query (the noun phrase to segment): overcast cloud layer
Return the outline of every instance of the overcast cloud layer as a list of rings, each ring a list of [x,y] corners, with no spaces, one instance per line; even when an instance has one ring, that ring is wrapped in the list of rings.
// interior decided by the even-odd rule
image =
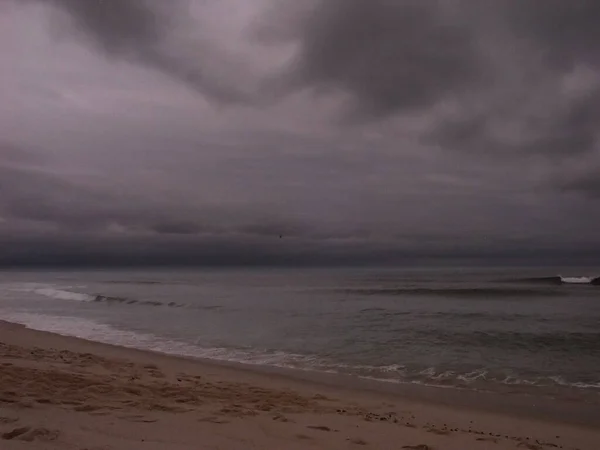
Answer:
[[[170,0],[5,0],[0,8],[0,264],[141,264],[376,263],[451,260],[458,258],[551,263],[598,262],[600,249],[600,2],[594,0],[346,0]]]

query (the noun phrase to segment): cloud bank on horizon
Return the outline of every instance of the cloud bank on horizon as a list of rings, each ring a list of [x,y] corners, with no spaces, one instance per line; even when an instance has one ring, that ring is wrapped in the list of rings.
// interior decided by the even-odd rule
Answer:
[[[218,263],[295,262],[299,263],[392,262],[424,257],[539,258],[569,261],[599,255],[600,191],[600,3],[592,0],[312,0],[300,3],[289,0],[118,0],[11,0],[1,5],[0,40],[3,61],[0,70],[0,264],[153,262]]]

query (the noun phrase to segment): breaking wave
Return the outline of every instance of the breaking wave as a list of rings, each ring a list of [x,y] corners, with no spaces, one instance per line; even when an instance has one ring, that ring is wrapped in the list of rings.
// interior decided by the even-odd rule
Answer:
[[[592,284],[592,282],[596,279],[589,277],[561,277],[561,282],[564,284]]]
[[[521,288],[495,287],[460,288],[462,287],[445,287],[441,288],[366,288],[342,289],[343,293],[371,296],[381,295],[396,296],[410,295],[411,296],[434,296],[457,297],[495,297],[499,298],[519,296],[526,297],[536,297],[559,296],[564,294],[558,291],[549,289]]]
[[[533,387],[565,387],[596,391],[600,391],[600,378],[592,377],[582,380],[570,380],[561,375],[527,376],[507,370],[493,370],[485,367],[451,368],[406,366],[402,364],[372,365],[346,363],[315,355],[301,354],[263,349],[243,348],[207,347],[189,342],[166,339],[156,335],[123,330],[87,319],[3,311],[4,320],[19,323],[34,329],[116,345],[153,351],[180,356],[246,364],[351,376],[380,382],[395,383],[407,383],[438,387],[465,389],[486,390],[504,386],[528,388]]]
[[[50,288],[38,288],[33,290],[33,292],[39,295],[59,300],[65,300],[85,302],[94,300],[94,296],[91,296],[87,294],[69,291],[60,289]]]
[[[153,306],[161,306],[179,308],[188,306],[188,305],[172,301],[170,302],[165,302],[150,300],[140,300],[131,298],[98,294],[89,294],[49,287],[27,289],[38,295],[58,300],[85,302],[91,302],[113,304],[140,305]],[[206,308],[215,308],[215,306],[211,306]]]
[[[24,283],[17,286],[12,286],[7,290],[11,291],[32,293],[38,296],[56,300],[89,303],[103,303],[109,305],[145,306],[175,308],[185,308],[197,310],[219,310],[225,307],[219,304],[210,304],[184,303],[173,301],[147,300],[128,297],[91,293],[78,292],[78,290],[86,288],[83,286],[56,286],[44,285],[40,283]],[[232,311],[232,308],[227,309]]]
[[[116,303],[132,305],[135,304],[141,305],[156,306],[179,307],[184,307],[185,305],[174,301],[166,303],[158,301],[146,300],[140,300],[123,297],[110,296],[102,295],[94,295],[92,302]]]
[[[551,276],[547,277],[541,277],[525,278],[513,280],[505,280],[509,282],[514,282],[538,284],[560,285],[571,284],[577,284],[600,285],[600,277],[577,276],[575,277]]]

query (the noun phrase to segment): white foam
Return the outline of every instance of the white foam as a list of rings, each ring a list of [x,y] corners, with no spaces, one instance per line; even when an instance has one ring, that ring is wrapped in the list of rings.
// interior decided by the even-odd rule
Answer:
[[[488,370],[480,369],[463,374],[452,371],[437,371],[435,367],[430,367],[412,374],[402,365],[395,364],[386,366],[358,365],[335,363],[313,356],[294,354],[280,351],[268,352],[257,349],[239,349],[212,347],[208,348],[180,341],[168,340],[153,334],[123,330],[87,319],[81,318],[28,313],[8,310],[0,310],[0,315],[3,320],[21,324],[33,329],[109,344],[187,357],[209,359],[246,364],[287,368],[311,372],[344,373],[362,378],[381,382],[405,384],[410,383],[443,388],[464,389],[480,380],[512,385],[544,386],[549,382],[556,385],[586,389],[600,389],[600,381],[587,383],[570,382],[559,376],[530,379],[521,379],[515,376],[507,376],[503,378],[488,378]],[[444,385],[439,382],[456,379],[461,380],[461,384]]]
[[[28,313],[5,310],[0,310],[3,320],[24,325],[32,329],[49,332],[61,335],[76,337],[92,341],[132,348],[147,350],[187,357],[200,358],[255,365],[268,365],[278,367],[312,370],[305,364],[318,363],[318,358],[281,352],[273,352],[267,353],[256,350],[209,347],[209,348],[179,341],[169,340],[147,333],[128,331],[115,328],[109,325],[78,317],[70,317]]]
[[[39,283],[11,283],[3,285],[6,292],[28,292],[36,295],[59,300],[78,301],[84,302],[93,301],[96,297],[94,296],[71,290],[72,289],[85,289],[87,286],[69,286],[65,285],[59,286],[51,284]]]
[[[583,276],[581,277],[561,277],[561,282],[568,284],[589,284],[592,282],[592,278]]]
[[[38,288],[33,290],[34,293],[45,296],[51,298],[61,300],[80,301],[84,302],[93,301],[95,297],[89,295],[65,290],[61,289],[51,288]]]
[[[553,377],[549,377],[552,381],[559,385],[564,386],[571,387],[575,387],[583,389],[600,389],[600,382],[593,383],[574,382],[576,383],[568,382],[563,378],[559,376],[555,376]]]
[[[479,369],[468,373],[457,375],[457,379],[467,383],[471,383],[477,380],[485,380],[487,375],[488,375],[488,371],[484,369]]]
[[[465,390],[466,388],[462,386],[450,385],[437,384],[433,383],[429,383],[423,380],[408,380],[396,378],[382,378],[371,376],[358,376],[358,378],[368,380],[379,382],[387,383],[400,384],[412,384],[442,389]]]
[[[180,342],[165,340],[151,334],[121,330],[108,325],[77,317],[70,317],[9,311],[4,310],[2,314],[3,319],[12,322],[21,324],[33,329],[67,336],[71,336],[98,342],[126,347],[157,351],[162,353],[175,354],[186,356],[204,357],[202,350],[196,346]],[[219,349],[207,349],[216,353]]]

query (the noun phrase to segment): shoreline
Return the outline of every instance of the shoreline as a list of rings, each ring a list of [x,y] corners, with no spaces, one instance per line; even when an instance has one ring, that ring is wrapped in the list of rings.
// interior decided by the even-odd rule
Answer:
[[[19,439],[39,444],[39,448],[150,449],[175,448],[338,448],[404,448],[445,450],[480,449],[519,449],[542,450],[554,448],[593,450],[600,445],[600,430],[595,421],[586,423],[574,419],[569,410],[554,409],[556,414],[550,416],[526,410],[514,404],[506,412],[498,400],[477,392],[471,399],[461,390],[448,397],[449,389],[428,388],[429,399],[411,385],[399,392],[376,389],[369,383],[358,385],[336,376],[327,379],[248,365],[201,360],[112,345],[35,330],[11,322],[0,322],[0,432],[9,450],[21,448]]]
[[[56,344],[68,348],[76,342],[79,346],[92,346],[93,353],[113,355],[123,353],[123,358],[131,359],[134,354],[143,360],[158,358],[168,361],[198,365],[208,370],[231,372],[234,377],[241,374],[250,377],[258,377],[259,383],[265,376],[272,380],[276,377],[278,382],[286,386],[305,387],[309,386],[314,389],[341,391],[350,395],[373,396],[384,400],[392,397],[397,400],[411,403],[496,414],[508,415],[525,419],[532,419],[600,429],[600,417],[597,413],[598,403],[585,404],[580,401],[557,400],[549,397],[519,392],[504,393],[462,388],[451,386],[438,386],[419,383],[387,381],[367,378],[341,373],[329,373],[315,370],[249,363],[182,355],[91,340],[70,335],[35,329],[20,323],[4,321],[0,319],[0,339],[5,328],[15,328],[39,335],[40,340],[50,337],[54,340],[59,340]],[[590,391],[589,396],[600,397],[600,393]]]

